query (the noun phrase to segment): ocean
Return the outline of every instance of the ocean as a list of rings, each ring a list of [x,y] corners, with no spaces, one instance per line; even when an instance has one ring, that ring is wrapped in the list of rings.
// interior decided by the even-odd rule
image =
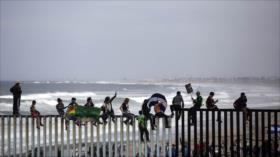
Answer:
[[[141,107],[143,100],[149,98],[154,93],[160,93],[166,96],[169,106],[177,91],[181,91],[185,102],[185,107],[192,107],[191,95],[187,94],[184,84],[191,83],[194,91],[200,91],[204,99],[204,105],[210,91],[215,91],[215,98],[220,101],[216,104],[221,108],[232,108],[233,101],[238,98],[241,92],[245,92],[247,96],[249,108],[280,108],[280,89],[279,80],[275,81],[268,80],[254,81],[242,81],[238,80],[230,81],[196,81],[190,82],[184,81],[135,81],[107,82],[103,81],[95,82],[63,81],[25,81],[21,82],[22,89],[23,93],[22,93],[20,110],[21,114],[29,114],[32,99],[33,100],[37,100],[36,108],[44,115],[51,114],[57,114],[55,107],[57,103],[55,99],[59,98],[63,99],[65,105],[68,105],[72,97],[76,98],[79,105],[85,105],[87,97],[92,97],[93,101],[96,106],[101,106],[106,96],[113,96],[116,91],[117,93],[117,97],[113,102],[113,107],[116,114],[121,114],[119,108],[125,97],[126,98],[131,98],[129,103],[131,112],[137,114]],[[0,81],[0,114],[12,114],[12,95],[9,90],[14,83],[9,81]],[[168,106],[166,113],[170,114],[170,109]],[[194,98],[196,94],[191,94]]]

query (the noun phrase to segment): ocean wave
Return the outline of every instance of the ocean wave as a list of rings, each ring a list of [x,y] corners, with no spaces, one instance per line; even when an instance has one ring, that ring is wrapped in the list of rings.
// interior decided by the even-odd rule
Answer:
[[[71,97],[82,98],[86,98],[90,96],[96,96],[96,94],[92,92],[61,92],[56,92],[52,93],[48,92],[49,93],[30,94],[22,95],[21,98],[21,100],[26,100],[43,99],[55,99],[59,97],[67,98]],[[2,95],[0,98],[5,99],[11,99],[14,97],[11,95]]]

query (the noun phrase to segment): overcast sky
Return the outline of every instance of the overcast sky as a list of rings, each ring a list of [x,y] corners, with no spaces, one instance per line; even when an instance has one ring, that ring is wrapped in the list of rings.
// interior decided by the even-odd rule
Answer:
[[[211,77],[215,76],[222,77],[249,76],[280,76],[280,1],[189,1],[135,1],[131,2],[125,1],[49,1],[42,1],[38,2],[32,1],[0,1],[0,80],[119,80],[124,78],[133,79],[188,77]]]

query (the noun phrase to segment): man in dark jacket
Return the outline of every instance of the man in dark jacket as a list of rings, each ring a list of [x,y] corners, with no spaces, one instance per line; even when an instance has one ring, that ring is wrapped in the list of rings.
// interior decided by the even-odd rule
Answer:
[[[174,112],[175,110],[179,110],[178,115],[179,116],[175,118],[178,120],[180,119],[181,112],[180,110],[183,106],[184,108],[184,101],[183,99],[180,91],[178,91],[176,96],[174,97],[172,101],[172,106],[171,104],[170,109],[172,113],[171,115],[174,116]]]
[[[248,110],[247,105],[247,98],[244,92],[242,92],[239,98],[235,101],[233,105],[236,110],[243,111],[245,116],[246,121],[247,120],[250,120],[249,108]]]
[[[190,125],[194,125],[192,124],[196,123],[196,113],[197,109],[200,109],[202,105],[203,100],[202,96],[201,96],[199,91],[197,91],[196,94],[197,96],[195,100],[192,96],[193,105],[194,104],[190,109],[190,113],[189,116],[191,117],[189,117],[191,121],[190,124]]]
[[[20,101],[22,92],[20,84],[20,82],[16,82],[14,86],[10,88],[10,92],[13,94],[13,115],[15,116],[19,116],[20,114],[19,115]]]

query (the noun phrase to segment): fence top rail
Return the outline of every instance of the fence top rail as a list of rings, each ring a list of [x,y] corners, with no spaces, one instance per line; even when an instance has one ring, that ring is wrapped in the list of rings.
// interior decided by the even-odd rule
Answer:
[[[280,112],[280,108],[278,109],[256,109],[250,108],[248,109],[252,112]],[[232,109],[225,109],[219,108],[219,112],[220,111],[223,112],[228,111],[237,112],[237,111],[241,112],[240,110]],[[211,111],[209,112],[214,111],[218,111],[218,110],[212,110],[204,108],[200,109],[197,109],[197,111]],[[185,111],[189,111],[191,109],[189,108],[182,108],[181,110]]]
[[[280,109],[254,109],[250,108],[250,112],[269,112],[271,113],[280,112]],[[239,110],[233,109],[221,109],[220,107],[219,111],[223,112],[236,112]],[[41,117],[62,117],[60,116],[55,114],[53,114],[48,115],[41,115]],[[195,111],[207,111],[211,112],[213,111],[217,111],[219,110],[213,110],[202,108],[204,109],[198,109]],[[1,117],[14,117],[13,115],[5,114],[2,115],[0,114]],[[31,115],[27,114],[23,114],[25,115],[18,116],[24,118],[31,117]],[[180,110],[184,111],[188,111],[191,109],[189,108],[183,108]],[[116,118],[120,118],[123,116],[121,115],[115,115]],[[240,110],[239,112],[241,112]]]

